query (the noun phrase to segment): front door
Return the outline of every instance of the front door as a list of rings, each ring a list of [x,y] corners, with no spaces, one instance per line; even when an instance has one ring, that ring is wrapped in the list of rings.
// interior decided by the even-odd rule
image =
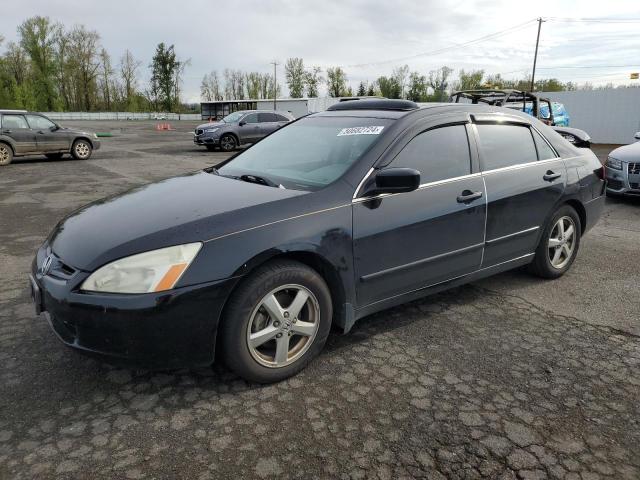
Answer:
[[[23,154],[32,153],[37,151],[37,146],[34,131],[30,129],[24,115],[12,114],[4,114],[2,117],[2,123],[1,130],[3,134],[11,138],[15,143],[15,154]]]
[[[421,172],[421,186],[413,192],[375,197],[371,199],[359,198],[353,202],[353,228],[357,299],[359,308],[385,299],[430,286],[471,273],[480,267],[483,252],[486,209],[486,197],[482,176],[472,166],[467,126],[459,124],[427,130],[414,136],[388,166],[415,168]]]
[[[38,151],[43,153],[65,151],[69,151],[70,147],[69,135],[63,130],[57,128],[55,124],[46,118],[39,115],[26,115],[27,120],[35,135]]]
[[[544,138],[527,124],[494,123],[488,121],[476,124],[482,169],[487,191],[488,203],[486,234],[486,242],[483,267],[488,267],[528,256],[533,257],[541,232],[545,227],[545,223],[564,191],[567,177],[566,168],[563,161]]]
[[[250,113],[243,118],[241,123],[243,123],[239,128],[239,134],[241,143],[253,143],[262,137],[262,132],[261,125],[259,122],[258,113]]]

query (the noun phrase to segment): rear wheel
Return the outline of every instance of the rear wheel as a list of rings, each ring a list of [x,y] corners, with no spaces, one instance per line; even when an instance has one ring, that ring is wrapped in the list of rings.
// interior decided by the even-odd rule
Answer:
[[[274,262],[261,268],[251,275],[233,294],[227,305],[220,329],[220,347],[223,359],[230,369],[247,380],[260,383],[277,382],[298,373],[322,350],[330,330],[332,314],[332,305],[329,289],[320,275],[304,264],[288,260]]]
[[[79,160],[86,160],[90,158],[92,153],[92,146],[87,140],[81,139],[75,141],[72,147],[71,153],[74,159]]]
[[[48,153],[50,154],[45,154],[46,158],[50,159],[51,160],[58,160],[62,158],[63,157],[63,153]]]
[[[530,270],[535,274],[543,278],[558,278],[568,271],[576,257],[580,244],[581,223],[578,215],[574,208],[568,205],[564,205],[555,212],[543,233],[533,261],[530,266]]]
[[[12,162],[13,156],[13,151],[9,145],[2,143],[0,143],[0,166],[4,166],[8,165]]]
[[[237,143],[236,139],[233,135],[229,134],[224,134],[220,139],[220,147],[222,150],[227,152],[232,151],[237,147]]]

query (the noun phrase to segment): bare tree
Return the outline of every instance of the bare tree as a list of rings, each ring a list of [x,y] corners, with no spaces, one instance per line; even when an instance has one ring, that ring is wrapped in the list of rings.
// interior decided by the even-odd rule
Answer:
[[[392,77],[400,88],[400,98],[405,98],[405,88],[407,84],[407,80],[409,75],[409,69],[408,65],[403,65],[405,66],[393,68]]]
[[[258,99],[263,98],[261,89],[262,83],[262,75],[258,72],[250,72],[245,76],[245,80],[247,93],[247,97],[250,99]]]
[[[307,97],[318,97],[319,93],[319,85],[324,82],[324,78],[320,74],[322,70],[319,66],[315,66],[305,73],[304,79],[307,91]]]
[[[453,70],[446,66],[444,66],[439,69],[429,72],[429,86],[433,89],[435,94],[438,101],[445,101],[446,95],[446,90],[449,85],[449,77]]]
[[[136,60],[130,51],[127,49],[121,58],[120,63],[120,75],[123,83],[124,95],[127,109],[131,109],[133,98],[137,91],[137,72],[142,63],[142,62]]]
[[[114,70],[111,63],[111,58],[107,51],[102,47],[100,54],[101,71],[100,73],[101,77],[100,82],[104,104],[107,110],[111,110],[113,91],[113,78]]]
[[[93,108],[96,88],[96,80],[100,66],[99,58],[99,36],[97,32],[88,30],[83,26],[76,26],[69,34],[70,45],[69,46],[70,56],[75,64],[78,83],[77,100],[83,110],[89,111]]]
[[[201,96],[203,100],[207,101],[222,100],[222,91],[217,71],[211,71],[213,72],[204,75],[201,85]]]

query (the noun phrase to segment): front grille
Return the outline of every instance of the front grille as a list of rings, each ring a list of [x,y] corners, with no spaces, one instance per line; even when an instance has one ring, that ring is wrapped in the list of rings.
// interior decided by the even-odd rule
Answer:
[[[640,174],[640,163],[629,163],[628,166],[628,173],[633,175]]]
[[[202,129],[196,129],[195,131],[196,135],[202,135],[204,132],[204,130]]]
[[[608,178],[607,183],[608,188],[615,190],[619,190],[623,188],[623,182],[619,180],[609,179]]]

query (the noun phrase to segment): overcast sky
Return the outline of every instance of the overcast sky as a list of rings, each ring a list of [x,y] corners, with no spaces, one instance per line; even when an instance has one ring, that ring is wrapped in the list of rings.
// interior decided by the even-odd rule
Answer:
[[[391,72],[395,66],[406,64],[424,74],[443,65],[458,69],[483,69],[488,73],[501,73],[507,78],[520,77],[531,71],[537,23],[522,24],[537,17],[640,19],[640,3],[632,0],[539,0],[535,2],[517,2],[506,0],[454,0],[435,2],[412,0],[236,0],[232,1],[178,0],[21,0],[6,2],[0,16],[0,33],[8,41],[16,39],[16,26],[32,15],[48,16],[67,25],[82,24],[97,31],[115,63],[128,47],[143,64],[140,83],[143,87],[148,77],[147,66],[158,42],[174,44],[179,57],[192,60],[184,81],[184,100],[199,101],[199,86],[203,75],[212,70],[222,71],[226,68],[268,72],[272,60],[283,62],[289,57],[302,57],[307,66],[343,66],[355,91],[360,80],[371,80]],[[630,83],[629,72],[640,72],[640,23],[593,23],[550,20],[542,25],[537,78],[556,77],[563,81],[591,82],[595,85],[607,83]],[[458,45],[510,28],[518,27],[499,36],[465,46]],[[280,66],[279,79],[283,83],[283,70]],[[565,68],[595,66],[599,68]]]

